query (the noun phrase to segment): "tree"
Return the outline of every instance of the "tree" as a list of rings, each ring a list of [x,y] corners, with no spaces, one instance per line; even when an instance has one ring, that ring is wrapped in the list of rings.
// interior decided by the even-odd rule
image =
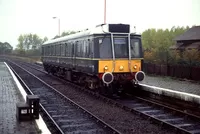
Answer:
[[[53,39],[59,38],[61,36],[56,35]]]
[[[24,36],[22,35],[21,34],[18,38],[18,43],[17,47],[19,50],[23,50],[24,48]]]
[[[20,35],[18,39],[18,43],[17,48],[21,50],[37,49],[41,46],[44,41],[48,40],[48,38],[46,37],[43,39],[42,39],[36,34],[30,34],[32,33],[28,34]]]
[[[195,49],[190,49],[192,50],[185,50],[183,53],[183,58],[186,63],[190,66],[195,65],[195,63],[200,62],[200,52],[199,51]]]
[[[62,32],[61,36],[56,35],[53,39],[54,39],[65,36],[76,33],[75,31],[71,31],[65,32],[66,31]]]
[[[30,37],[32,48],[33,50],[37,49],[42,45],[43,41],[43,39],[39,38],[39,36],[35,34],[31,36],[33,37],[31,39]]]
[[[142,34],[142,41],[144,52],[145,58],[147,61],[151,61],[153,62],[156,60],[157,63],[168,63],[169,59],[171,55],[169,53],[169,47],[175,44],[174,38],[179,35],[184,33],[185,31],[189,29],[189,26],[185,27],[176,27],[174,26],[170,29],[149,29],[145,30]]]
[[[31,34],[25,34],[21,35],[18,37],[18,41],[17,50],[15,52],[19,54],[34,55],[32,56],[36,55],[34,56],[38,55],[39,57],[40,53],[40,48],[43,43],[49,39],[46,37],[43,38],[45,39],[40,38],[37,34],[33,34],[29,33]]]
[[[13,48],[8,42],[3,42],[5,43],[0,42],[0,54],[10,54],[11,53]]]
[[[72,34],[75,34],[77,32],[73,31],[69,31],[67,32],[63,32],[61,35],[61,37]]]
[[[45,36],[42,42],[44,43],[44,42],[48,41],[48,38]]]

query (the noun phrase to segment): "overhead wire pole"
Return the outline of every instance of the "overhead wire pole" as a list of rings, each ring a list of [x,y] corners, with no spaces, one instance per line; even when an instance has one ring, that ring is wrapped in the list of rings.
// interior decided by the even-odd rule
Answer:
[[[106,0],[104,0],[104,24],[106,24]]]

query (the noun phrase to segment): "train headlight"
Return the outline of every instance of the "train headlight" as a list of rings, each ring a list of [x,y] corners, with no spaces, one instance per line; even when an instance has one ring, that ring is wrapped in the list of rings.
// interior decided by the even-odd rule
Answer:
[[[104,70],[108,70],[108,66],[106,66],[105,65]]]
[[[123,66],[120,66],[119,70],[120,69],[121,72],[124,68]]]
[[[137,69],[137,65],[133,65],[135,66],[132,68]]]

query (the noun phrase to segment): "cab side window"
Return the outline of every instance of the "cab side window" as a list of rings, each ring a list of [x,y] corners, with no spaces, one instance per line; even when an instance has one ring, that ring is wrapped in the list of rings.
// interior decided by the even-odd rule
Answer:
[[[140,46],[140,42],[139,39],[131,39],[131,45],[130,43],[131,47],[131,57],[134,58],[140,58],[141,56]]]

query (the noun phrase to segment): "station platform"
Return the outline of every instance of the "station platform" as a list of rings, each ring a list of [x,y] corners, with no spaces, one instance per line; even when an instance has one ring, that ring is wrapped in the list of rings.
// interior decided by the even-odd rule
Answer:
[[[143,88],[141,89],[148,91],[153,92],[157,94],[162,94],[167,96],[171,96],[182,100],[194,102],[200,104],[200,82],[195,82],[187,80],[181,80],[168,77],[156,76],[151,76],[147,75],[144,81],[140,82],[140,84]]]
[[[45,129],[45,125],[44,122],[41,117],[36,121],[37,120],[27,121],[18,121],[16,117],[16,103],[21,102],[25,102],[25,91],[23,91],[24,93],[22,94],[22,89],[21,87],[21,91],[19,90],[19,86],[21,86],[14,75],[10,68],[9,68],[5,62],[0,62],[0,134],[8,134],[6,133],[13,134],[33,134],[50,133],[46,127]]]

